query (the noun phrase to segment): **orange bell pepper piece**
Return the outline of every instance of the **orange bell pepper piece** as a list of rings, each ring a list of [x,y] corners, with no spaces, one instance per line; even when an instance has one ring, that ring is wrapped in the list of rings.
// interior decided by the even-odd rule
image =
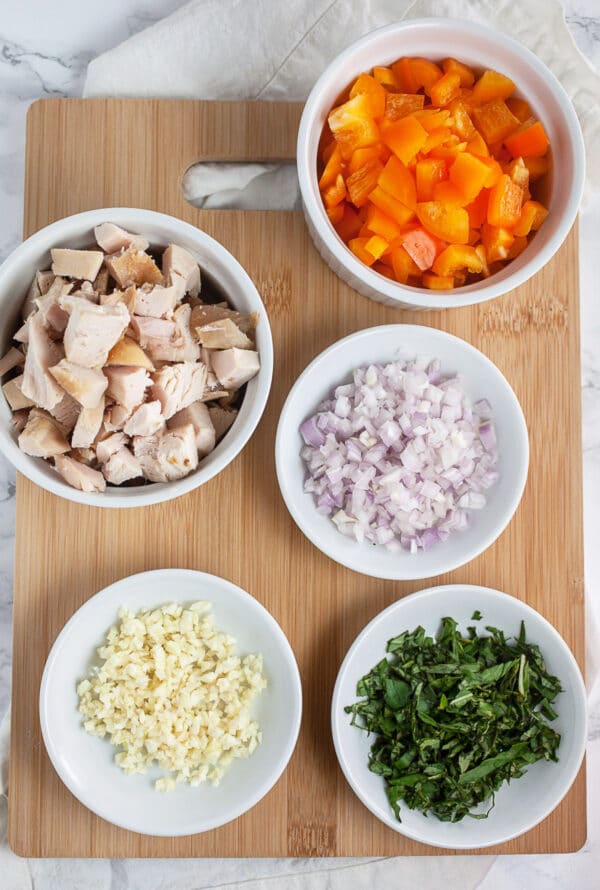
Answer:
[[[319,187],[322,191],[336,181],[338,175],[343,173],[343,168],[340,150],[338,145],[334,142],[334,147],[325,165],[319,181]]]
[[[501,99],[496,99],[472,110],[472,116],[476,126],[489,146],[492,143],[499,142],[519,127],[519,121],[510,111],[506,103]]]
[[[430,269],[433,264],[438,252],[438,244],[431,234],[423,228],[419,227],[412,230],[402,236],[402,245],[406,251],[416,264],[420,270]]]
[[[505,172],[510,176],[513,181],[522,188],[525,194],[528,194],[530,174],[523,158],[519,157],[510,162],[506,168]]]
[[[341,203],[347,196],[346,186],[342,175],[338,174],[335,182],[323,191],[323,198],[326,208],[330,209]]]
[[[458,138],[453,134],[449,128],[445,127],[438,127],[430,132],[421,150],[423,154],[428,154],[434,149],[446,143],[453,144],[458,144]]]
[[[527,246],[529,242],[527,237],[523,236],[515,236],[512,244],[508,251],[507,259],[513,259],[520,255]]]
[[[546,154],[549,144],[549,140],[541,122],[537,121],[535,123],[520,130],[510,136],[504,140],[505,146],[513,157],[520,156],[524,158],[542,157]]]
[[[429,133],[441,127],[448,127],[451,115],[449,110],[445,109],[436,109],[431,106],[420,111],[414,112],[414,116],[428,133]]]
[[[476,132],[475,127],[463,101],[460,99],[454,99],[448,107],[454,122],[452,126],[455,133],[462,140],[469,140],[473,138]]]
[[[465,150],[467,146],[467,142],[457,142],[458,137],[452,136],[444,143],[434,148],[430,151],[429,156],[440,159],[446,159],[450,160],[454,158],[461,152]]]
[[[400,86],[394,73],[390,67],[377,66],[373,68],[373,78],[383,85],[395,90],[400,89]]]
[[[514,82],[504,75],[498,72],[491,70],[486,70],[477,81],[473,88],[471,99],[472,106],[479,106],[497,99],[503,100],[510,96],[515,88]]]
[[[501,260],[505,260],[508,256],[508,252],[514,241],[514,236],[507,229],[484,223],[481,230],[481,239],[482,243],[485,248],[488,263],[492,263]]]
[[[386,108],[386,91],[380,82],[370,75],[366,73],[362,73],[355,81],[350,91],[350,99],[362,94],[367,97],[372,116],[378,118],[384,115]]]
[[[376,186],[369,194],[369,201],[394,220],[398,225],[403,226],[407,224],[414,216],[414,211],[406,206],[391,195],[380,186]]]
[[[378,185],[407,207],[413,210],[416,206],[416,188],[414,176],[401,161],[393,154],[385,165],[378,179]]]
[[[363,148],[356,149],[352,154],[347,164],[347,175],[354,173],[359,169],[372,160],[381,161],[381,145],[373,145]]]
[[[511,180],[507,174],[503,174],[490,192],[487,215],[487,220],[490,225],[502,228],[512,228],[519,221],[523,199],[523,190]]]
[[[328,121],[331,130],[339,146],[343,158],[348,158],[358,148],[374,144],[379,141],[379,132],[371,113],[371,106],[368,95],[359,94],[335,109],[329,114]]]
[[[386,93],[385,117],[392,121],[402,118],[412,113],[423,109],[425,97],[421,94],[397,93]]]
[[[536,181],[547,173],[550,166],[550,162],[548,157],[529,157],[522,159],[529,172],[530,181],[532,182]]]
[[[383,166],[380,161],[373,159],[367,162],[353,173],[346,180],[346,188],[351,201],[355,206],[360,207],[366,204],[370,193],[375,187]]]
[[[410,58],[403,57],[390,66],[394,75],[400,91],[407,93],[416,93],[419,88],[411,67]]]
[[[443,72],[441,68],[430,60],[420,57],[416,57],[409,60],[410,68],[414,79],[417,85],[417,90],[423,87],[426,93],[430,96],[430,90],[437,81],[443,76]]]
[[[490,176],[490,168],[484,160],[465,151],[458,154],[449,169],[449,180],[459,191],[465,199],[464,204],[472,202],[482,189],[488,186],[488,180]],[[502,171],[498,166],[499,174]]]
[[[391,150],[405,165],[412,161],[427,140],[427,132],[412,115],[401,119],[390,124],[382,135],[384,142]]]
[[[468,204],[465,208],[469,216],[470,229],[479,229],[487,218],[487,211],[489,196],[489,190],[484,188],[479,193],[472,203]]]
[[[424,272],[422,276],[422,284],[429,289],[438,290],[451,290],[454,286],[454,276],[439,276],[430,272]]]
[[[428,158],[417,161],[415,172],[417,199],[420,202],[431,201],[433,198],[433,189],[435,185],[445,179],[447,174],[446,162],[442,159]]]
[[[451,244],[440,253],[436,258],[433,264],[433,272],[438,275],[443,276],[453,276],[455,272],[466,269],[469,272],[477,274],[482,271],[483,265],[481,260],[474,247],[466,245]]]
[[[449,243],[467,244],[469,236],[469,216],[465,209],[456,205],[433,201],[417,203],[417,216],[424,227],[432,234],[438,238]]]
[[[357,237],[362,224],[360,218],[352,206],[346,202],[338,205],[343,211],[342,217],[339,222],[334,222],[335,229],[340,238],[346,243],[350,240]]]
[[[344,214],[344,203],[342,202],[326,210],[328,217],[331,223],[335,226],[339,225],[342,221]]]
[[[460,79],[460,83],[462,87],[472,87],[475,81],[475,75],[471,68],[459,61],[451,57],[444,60],[442,64],[443,71],[446,73],[455,73],[459,75]]]
[[[488,277],[490,273],[488,264],[487,259],[486,249],[483,244],[478,244],[475,246],[475,250],[482,264],[482,269],[481,273],[483,277]]]
[[[520,98],[512,96],[506,100],[507,105],[514,116],[522,123],[528,120],[531,116],[531,109],[528,102]]]
[[[526,236],[532,231],[537,231],[540,227],[547,216],[549,211],[539,202],[532,200],[528,200],[523,205],[519,219],[513,230],[514,235],[519,237]]]
[[[364,263],[369,266],[373,265],[376,259],[374,254],[366,250],[366,244],[370,239],[367,237],[359,237],[348,240],[348,246],[353,253]]]
[[[378,261],[372,266],[372,270],[385,277],[391,280],[395,280],[393,269],[389,266],[383,262],[383,256],[382,259]]]
[[[392,248],[391,253],[392,268],[394,273],[395,280],[400,283],[406,284],[410,277],[417,277],[421,275],[421,270],[417,265],[412,258],[406,251],[403,246],[397,246]]]
[[[373,256],[374,260],[379,259],[383,253],[389,248],[389,242],[379,235],[374,235],[366,241],[368,242],[364,246],[365,251]]]
[[[485,141],[479,132],[475,131],[474,135],[472,136],[467,145],[466,150],[470,153],[480,157],[487,157],[490,153]]]
[[[457,73],[450,72],[445,74],[430,87],[429,92],[430,97],[433,104],[439,107],[446,106],[458,96],[460,87],[460,75]]]
[[[461,190],[453,183],[447,180],[444,180],[434,185],[433,190],[433,201],[440,202],[446,204],[452,204],[460,207],[466,205],[468,202]]]
[[[369,230],[374,234],[379,235],[389,243],[401,234],[402,228],[396,221],[375,205],[369,202],[367,213],[367,220],[366,224]]]

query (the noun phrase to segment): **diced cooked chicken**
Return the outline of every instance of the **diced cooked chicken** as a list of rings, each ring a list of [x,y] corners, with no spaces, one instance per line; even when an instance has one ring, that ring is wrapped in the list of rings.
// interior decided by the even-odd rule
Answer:
[[[96,406],[92,408],[82,408],[77,418],[71,439],[71,444],[73,448],[77,448],[86,449],[91,447],[95,440],[100,430],[104,416],[105,400],[103,395]]]
[[[199,304],[193,308],[190,323],[193,330],[223,319],[229,319],[234,322],[239,329],[253,339],[255,335],[258,319],[258,313],[243,314],[230,308],[226,305],[218,304]]]
[[[165,426],[165,422],[162,412],[162,407],[160,401],[157,400],[144,403],[138,407],[124,425],[123,430],[128,436],[150,436],[160,431]]]
[[[117,342],[110,352],[106,364],[108,366],[117,365],[141,367],[153,372],[155,369],[153,364],[147,355],[137,342],[130,337],[125,336]]]
[[[102,467],[102,472],[106,480],[113,485],[119,485],[126,481],[140,477],[142,477],[142,468],[139,459],[133,455],[128,448],[122,447],[112,455],[109,459]]]
[[[25,358],[23,352],[19,349],[15,347],[11,347],[0,360],[0,378],[16,367],[24,365]]]
[[[115,305],[122,303],[125,305],[131,315],[134,313],[137,290],[134,286],[129,286],[124,291],[118,290],[114,290],[110,293],[104,294],[100,296],[99,301],[101,305]]]
[[[227,410],[217,406],[209,406],[208,411],[214,427],[217,441],[222,438],[232,425],[236,418],[238,412],[235,410]]]
[[[96,456],[99,463],[103,464],[107,462],[111,456],[129,443],[129,439],[123,432],[116,432],[111,435],[96,442]]]
[[[21,387],[24,379],[22,374],[15,377],[3,384],[2,389],[5,397],[13,411],[16,411],[34,406],[34,402],[23,394]]]
[[[254,351],[245,349],[232,348],[212,353],[212,367],[219,381],[225,389],[232,390],[238,389],[258,372],[260,367],[258,353]]]
[[[99,225],[95,227],[94,232],[95,239],[99,247],[107,254],[113,254],[125,249],[132,247],[138,250],[145,251],[149,245],[148,241],[142,236],[130,233],[113,223],[107,222]]]
[[[145,389],[150,383],[150,378],[145,368],[125,366],[106,366],[104,372],[108,380],[108,387],[107,394],[113,398],[119,404],[131,410],[141,404],[144,399]]]
[[[61,335],[64,331],[68,322],[69,317],[67,312],[60,306],[58,301],[62,297],[67,295],[72,291],[73,285],[60,276],[56,276],[53,281],[46,294],[37,298],[36,302],[40,315],[45,327],[50,330],[51,335]]]
[[[167,283],[172,283],[173,275],[180,275],[185,281],[185,290],[194,296],[198,296],[200,289],[200,269],[198,264],[194,257],[182,247],[172,244],[166,248],[163,254],[162,261],[162,269],[164,277]]]
[[[121,431],[133,412],[131,409],[118,404],[114,404],[105,409],[104,426],[107,432],[116,431]]]
[[[108,382],[101,369],[83,367],[63,358],[59,363],[50,368],[50,372],[64,390],[85,408],[93,408],[97,406],[107,388]]]
[[[18,435],[26,426],[29,415],[29,409],[22,409],[14,411],[11,420],[13,431]]]
[[[43,296],[47,293],[55,278],[54,272],[47,270],[45,271],[37,271],[23,304],[21,311],[22,318],[25,320],[36,308],[36,300]]]
[[[173,429],[190,424],[193,426],[195,433],[195,441],[200,459],[205,456],[214,449],[216,441],[215,429],[208,410],[202,402],[199,401],[192,404],[178,412],[168,421],[168,428]]]
[[[49,412],[53,418],[57,421],[66,436],[73,430],[79,415],[82,409],[80,404],[67,392],[65,392],[62,399]]]
[[[170,317],[178,303],[185,297],[185,281],[181,276],[173,275],[171,284],[164,286],[159,284],[153,285],[146,284],[137,289],[134,309],[134,313],[139,316],[147,316],[159,318]]]
[[[23,324],[16,332],[13,336],[13,340],[24,344],[28,344],[29,340],[29,321],[33,314],[38,314],[33,312],[25,321]]]
[[[175,323],[177,332],[176,336],[178,343],[181,342],[181,346],[175,346],[170,360],[175,361],[197,361],[200,356],[200,347],[198,343],[191,333],[190,324],[191,307],[187,304],[183,304],[175,310],[173,318]]]
[[[62,454],[70,450],[69,442],[59,425],[45,410],[37,408],[31,408],[26,426],[20,434],[18,440],[20,449],[30,456],[47,458],[53,456]]]
[[[67,296],[60,301],[62,307],[70,309],[70,316],[64,335],[64,343],[65,353],[68,360],[85,367],[92,368],[100,367],[106,363],[110,351],[128,326],[130,318],[127,308],[122,304],[114,306],[102,306],[93,304],[84,299]]]
[[[144,284],[160,284],[163,280],[163,276],[150,255],[135,248],[130,248],[121,253],[106,257],[105,261],[107,268],[119,287],[123,289],[133,285],[139,287]]]
[[[202,346],[212,349],[228,349],[234,347],[242,349],[252,349],[253,345],[252,341],[242,332],[232,320],[228,318],[224,318],[196,328],[196,334]]]
[[[96,465],[96,455],[93,448],[73,448],[69,456],[75,460],[89,466]]]
[[[55,459],[55,468],[68,484],[77,489],[87,493],[104,492],[106,488],[106,483],[102,474],[83,463],[66,456],[57,456]]]
[[[131,324],[134,335],[138,338],[140,345],[148,354],[153,362],[167,361],[175,348],[182,348],[184,344],[178,333],[177,327],[173,321],[148,317],[142,317],[132,316]]]
[[[134,455],[139,459],[144,477],[153,482],[166,482],[184,477],[198,466],[198,453],[195,440],[195,431],[191,423],[184,426],[167,430],[153,436],[145,437],[134,437],[133,442]]]
[[[56,364],[62,359],[62,350],[50,340],[44,328],[40,315],[36,313],[28,319],[27,325],[29,338],[24,370],[24,376],[21,386],[23,394],[29,398],[38,406],[50,410],[62,399],[64,391],[49,372],[49,367]]]
[[[101,251],[64,249],[51,249],[52,265],[52,272],[57,276],[65,276],[70,278],[87,280],[91,282],[95,280],[103,263],[104,255]]]
[[[177,364],[166,366],[155,372],[152,376],[154,382],[151,391],[152,398],[160,400],[163,416],[167,419],[171,418],[176,412],[201,399],[204,391],[206,376],[206,367],[201,363],[184,362]]]
[[[93,288],[96,294],[100,296],[105,295],[108,289],[109,275],[108,270],[104,265],[100,270],[96,278],[93,283]]]

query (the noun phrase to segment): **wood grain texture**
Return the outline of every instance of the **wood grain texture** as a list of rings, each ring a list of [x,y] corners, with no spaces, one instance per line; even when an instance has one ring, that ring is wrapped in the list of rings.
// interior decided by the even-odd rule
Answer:
[[[421,855],[441,852],[406,839],[381,824],[356,800],[337,766],[330,737],[329,704],[337,669],[352,639],[377,612],[401,596],[435,583],[468,582],[499,588],[532,604],[557,627],[584,667],[584,631],[577,233],[573,230],[560,252],[532,281],[501,299],[476,307],[445,312],[416,313],[385,308],[358,295],[337,279],[313,249],[300,212],[197,211],[185,203],[180,190],[181,175],[199,159],[293,159],[300,106],[277,103],[217,103],[127,100],[43,100],[29,111],[26,168],[25,235],[66,214],[102,206],[141,206],[169,213],[204,228],[235,254],[253,278],[265,302],[273,330],[276,355],[274,385],[265,415],[247,448],[218,478],[175,502],[134,510],[94,510],[54,497],[23,478],[18,480],[9,838],[13,850],[27,856],[104,856],[108,857]],[[112,827],[81,806],[57,778],[44,751],[38,720],[38,684],[49,648],[68,617],[96,590],[125,575],[147,569],[176,566],[194,568],[222,575],[260,599],[285,629],[299,661],[304,691],[303,725],[297,749],[284,776],[262,802],[235,822],[207,834],[175,839],[147,838]],[[507,376],[522,404],[530,431],[531,459],[529,479],[521,505],[506,531],[487,552],[465,567],[438,578],[406,583],[370,579],[338,566],[317,551],[296,528],[280,497],[274,470],[274,436],[280,408],[293,381],[312,358],[335,339],[364,327],[389,322],[420,323],[445,329],[480,347]],[[548,819],[524,836],[486,853],[565,852],[580,849],[586,837],[584,768],[568,796]]]

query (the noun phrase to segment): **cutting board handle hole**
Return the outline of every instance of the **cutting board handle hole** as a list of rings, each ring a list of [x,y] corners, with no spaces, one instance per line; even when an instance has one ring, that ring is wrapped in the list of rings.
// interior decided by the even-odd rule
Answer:
[[[183,175],[181,186],[184,199],[195,208],[207,209],[266,210],[291,210],[300,209],[300,195],[295,163],[291,161],[265,163],[257,162],[200,162],[189,167]]]

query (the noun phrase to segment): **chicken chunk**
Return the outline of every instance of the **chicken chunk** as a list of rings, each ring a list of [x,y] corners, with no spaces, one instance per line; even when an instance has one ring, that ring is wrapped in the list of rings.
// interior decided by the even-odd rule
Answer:
[[[159,285],[145,285],[137,289],[134,309],[134,313],[139,316],[147,316],[159,318],[170,317],[178,303],[180,303],[185,295],[185,283],[183,277],[174,274],[172,283],[167,286]]]
[[[117,453],[121,448],[126,447],[129,442],[129,438],[122,432],[116,432],[111,435],[96,442],[96,455],[99,463],[103,464],[107,462],[113,454]]]
[[[54,463],[56,469],[68,484],[77,489],[87,493],[100,493],[105,491],[106,487],[106,483],[102,474],[83,463],[66,456],[56,456]]]
[[[253,343],[237,326],[230,318],[224,318],[196,328],[196,334],[202,346],[211,349],[228,349],[234,347],[242,349],[252,349]]]
[[[27,325],[29,337],[28,347],[25,362],[23,380],[21,386],[23,394],[30,399],[38,406],[50,410],[63,398],[64,390],[49,372],[50,366],[58,364],[62,357],[62,350],[50,340],[41,320],[40,313],[35,313],[28,321]]]
[[[23,382],[24,377],[22,373],[3,384],[2,388],[4,395],[12,410],[16,411],[34,406],[34,402],[23,394],[21,387]]]
[[[100,296],[105,295],[108,289],[109,275],[108,269],[103,266],[100,270],[96,278],[93,283],[93,290]],[[99,302],[101,302],[100,298]]]
[[[260,367],[258,353],[254,351],[245,349],[233,348],[215,352],[212,356],[212,367],[219,381],[225,389],[232,390],[238,389],[258,372]]]
[[[123,252],[106,257],[106,266],[119,287],[123,289],[133,285],[139,287],[144,284],[162,284],[163,276],[150,255],[136,248],[129,248]]]
[[[154,382],[151,391],[152,398],[160,400],[163,416],[167,419],[171,418],[176,412],[201,399],[203,394],[206,380],[206,366],[201,363],[184,362],[177,364],[166,366],[155,372],[152,376]]]
[[[95,368],[105,364],[110,351],[128,326],[130,318],[127,308],[122,304],[114,306],[102,306],[93,304],[82,298],[65,297],[61,299],[60,305],[70,309],[70,316],[64,335],[64,343],[65,353],[68,360],[84,367]]]
[[[66,359],[62,359],[59,363],[50,368],[50,372],[64,390],[76,400],[85,408],[96,408],[107,388],[108,382],[102,371],[98,368],[89,368],[78,365]]]
[[[31,456],[46,458],[65,453],[71,449],[67,438],[57,422],[44,409],[33,408],[30,412],[26,426],[20,434],[18,440],[19,446],[23,452]]]
[[[104,370],[108,383],[107,394],[124,407],[132,410],[143,402],[146,388],[150,383],[150,378],[145,368],[124,366],[107,366]]]
[[[100,251],[88,250],[56,249],[51,249],[52,265],[52,271],[55,275],[87,280],[91,282],[97,277],[104,259],[104,254]]]
[[[107,254],[113,254],[131,247],[141,251],[145,251],[149,245],[148,241],[142,236],[130,233],[113,223],[107,222],[99,225],[95,227],[94,232],[95,239],[99,247]]]
[[[173,318],[176,326],[176,338],[179,345],[173,348],[172,356],[170,360],[175,361],[197,361],[200,356],[200,346],[196,340],[192,335],[190,325],[191,308],[188,304],[184,304],[175,310]]]
[[[244,314],[230,308],[226,305],[218,304],[201,304],[193,307],[190,324],[193,330],[223,319],[231,319],[241,331],[252,339],[254,339],[258,320],[258,313],[254,312],[249,314]]]
[[[55,277],[54,273],[48,269],[44,271],[37,271],[21,308],[21,315],[24,320],[28,318],[36,308],[36,300],[45,295],[54,281]]]
[[[72,447],[86,449],[91,447],[100,430],[104,416],[105,402],[103,395],[96,406],[92,408],[82,408],[76,421],[71,440]]]
[[[132,409],[126,407],[118,404],[114,404],[106,408],[104,418],[104,427],[107,432],[119,431],[123,430],[125,424],[132,414]]]
[[[132,315],[134,311],[137,292],[136,286],[129,286],[124,291],[118,290],[114,290],[110,293],[101,295],[99,301],[101,305],[111,305],[113,306],[122,303],[125,305],[131,315]]]
[[[185,344],[178,332],[174,321],[149,317],[141,317],[133,316],[131,322],[134,335],[138,338],[140,345],[148,354],[153,362],[168,361],[175,348],[182,349]]]
[[[120,485],[124,482],[135,478],[142,477],[142,468],[139,459],[133,455],[127,447],[122,447],[114,452],[102,467],[102,473],[107,482],[113,485]]]
[[[138,407],[124,425],[123,430],[128,436],[148,436],[153,435],[163,429],[165,425],[165,421],[162,412],[162,407],[160,401],[157,400],[144,403]]]
[[[215,429],[208,410],[202,402],[197,401],[173,415],[168,422],[168,428],[173,429],[190,424],[193,426],[195,433],[195,439],[199,457],[201,458],[205,456],[214,449],[216,441]]]
[[[20,434],[25,427],[27,423],[29,415],[29,409],[21,409],[14,412],[11,419],[12,429],[17,435]]]
[[[63,333],[69,320],[69,315],[59,304],[59,299],[71,293],[73,285],[60,276],[56,276],[53,281],[46,294],[37,298],[36,302],[40,315],[45,327],[49,330],[54,339]]]
[[[134,455],[139,459],[144,477],[153,482],[167,482],[182,478],[187,475],[198,466],[198,453],[195,441],[195,431],[191,423],[184,426],[167,430],[153,436],[145,437],[134,437],[133,442]]]
[[[70,434],[74,427],[81,411],[81,406],[68,392],[64,392],[62,400],[48,412],[56,420],[63,431],[66,435]]]
[[[11,347],[0,360],[0,378],[16,367],[24,365],[25,358],[23,352],[19,349],[15,347]]]
[[[216,439],[218,442],[223,437],[233,424],[238,414],[237,410],[231,409],[227,410],[215,405],[208,408],[209,415],[215,429]]]
[[[175,274],[181,276],[185,282],[185,290],[193,296],[198,296],[200,289],[200,269],[198,264],[194,257],[185,249],[177,245],[171,244],[166,249],[163,254],[162,261],[162,269],[165,280],[171,284]]]
[[[154,371],[155,369],[153,364],[147,355],[135,340],[125,335],[121,340],[119,340],[111,350],[108,356],[107,363],[108,366],[115,365],[142,367],[150,371]]]

